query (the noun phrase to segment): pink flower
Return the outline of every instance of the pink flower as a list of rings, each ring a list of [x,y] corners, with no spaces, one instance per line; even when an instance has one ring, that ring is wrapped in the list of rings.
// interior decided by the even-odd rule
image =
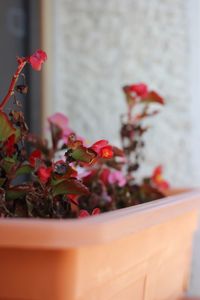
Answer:
[[[108,177],[108,182],[111,184],[116,184],[120,187],[123,187],[126,183],[126,179],[124,175],[119,171],[113,171],[115,172],[111,172]]]
[[[42,64],[46,61],[47,57],[47,54],[42,50],[37,50],[34,54],[29,57],[29,60],[28,60],[34,70],[38,71],[42,70],[41,69]]]
[[[60,113],[56,113],[54,114],[48,118],[49,123],[53,123],[51,124],[55,125],[60,128],[62,132],[62,136],[64,137],[68,137],[69,135],[73,133],[73,131],[68,127],[69,121],[68,119],[64,114]]]

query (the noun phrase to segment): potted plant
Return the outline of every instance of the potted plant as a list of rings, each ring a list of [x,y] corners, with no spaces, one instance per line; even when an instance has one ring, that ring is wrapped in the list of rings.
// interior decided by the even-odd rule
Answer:
[[[162,169],[158,167],[150,178],[146,178],[139,183],[135,180],[135,172],[139,165],[143,143],[142,136],[146,129],[142,123],[144,119],[155,114],[156,110],[150,111],[150,103],[163,104],[163,100],[155,91],[149,91],[145,84],[128,86],[124,88],[128,106],[128,115],[122,121],[121,135],[124,151],[112,146],[106,140],[101,140],[89,146],[67,126],[67,120],[61,113],[48,118],[52,142],[50,146],[47,141],[30,134],[16,98],[16,92],[27,94],[27,85],[16,83],[25,65],[29,64],[38,71],[47,57],[45,52],[39,50],[29,57],[17,58],[18,66],[12,80],[7,94],[0,104],[0,220],[0,299],[40,300],[45,299],[52,300],[115,299],[149,299],[156,300],[177,299],[183,295],[187,287],[193,233],[196,227],[200,196],[198,190],[161,199],[168,184],[162,177]],[[4,109],[13,95],[16,108],[5,114]],[[140,111],[133,115],[133,108],[140,106]],[[28,152],[27,143],[33,148]],[[99,216],[84,218],[90,214]],[[122,169],[126,169],[123,176]],[[84,172],[79,172],[80,167]]]

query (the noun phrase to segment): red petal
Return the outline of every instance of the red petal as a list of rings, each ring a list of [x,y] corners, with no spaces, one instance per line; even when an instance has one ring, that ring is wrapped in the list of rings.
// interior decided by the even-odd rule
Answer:
[[[108,145],[108,146],[103,147],[100,151],[99,155],[103,158],[109,159],[113,157],[113,151],[112,146]]]
[[[37,50],[34,54],[29,57],[29,62],[34,70],[40,71],[41,69],[42,63],[44,63],[44,62],[47,58],[47,54],[42,50]]]
[[[154,169],[152,177],[156,177],[161,175],[163,173],[163,169],[162,165],[157,166],[155,169]]]
[[[95,152],[99,154],[99,152],[103,146],[104,147],[107,146],[109,144],[107,140],[100,140],[96,142],[90,147],[90,148],[95,151]]]
[[[93,208],[92,215],[97,215],[101,213],[101,212],[99,208],[95,208],[94,210]]]
[[[80,218],[89,216],[89,213],[85,210],[80,210],[79,215]]]
[[[36,149],[36,150],[33,151],[29,157],[29,161],[30,165],[34,167],[37,159],[41,159],[42,154],[41,151]]]
[[[132,92],[136,93],[138,95],[136,96],[142,97],[146,97],[148,93],[148,87],[147,85],[143,83],[138,83],[140,84],[134,84],[130,86],[129,87],[129,91]]]

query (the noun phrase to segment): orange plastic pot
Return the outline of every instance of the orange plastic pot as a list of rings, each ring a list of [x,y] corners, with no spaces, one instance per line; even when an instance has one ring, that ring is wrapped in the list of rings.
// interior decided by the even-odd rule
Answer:
[[[197,225],[197,218],[200,205],[200,191],[195,191],[169,197],[149,203],[79,220],[46,220],[4,219],[0,221],[0,300],[7,300],[124,300],[157,300],[178,299],[183,296],[187,288],[190,266],[191,251],[193,235]]]

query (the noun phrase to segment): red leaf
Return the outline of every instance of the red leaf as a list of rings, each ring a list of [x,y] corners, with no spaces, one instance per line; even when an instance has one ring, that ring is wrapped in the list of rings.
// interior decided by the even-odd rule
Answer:
[[[149,92],[147,96],[144,98],[140,100],[143,102],[148,102],[158,103],[162,105],[166,104],[165,103],[164,100],[159,94],[154,91],[150,91],[152,92]]]

